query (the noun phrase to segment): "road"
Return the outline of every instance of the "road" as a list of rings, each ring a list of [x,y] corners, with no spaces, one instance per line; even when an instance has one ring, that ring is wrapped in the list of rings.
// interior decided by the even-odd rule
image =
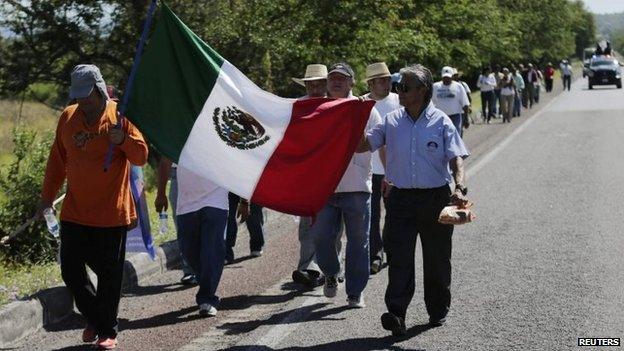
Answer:
[[[122,350],[262,350],[544,350],[591,349],[576,347],[578,337],[624,337],[624,223],[619,200],[624,196],[624,157],[620,151],[624,146],[624,102],[622,90],[598,88],[589,92],[583,79],[574,83],[572,91],[562,93],[556,97],[543,95],[542,102],[531,112],[509,124],[476,125],[466,134],[466,141],[473,154],[468,165],[469,194],[479,218],[474,223],[456,228],[453,246],[453,300],[447,325],[429,329],[422,296],[422,277],[417,273],[417,289],[407,317],[408,335],[404,338],[394,338],[381,328],[379,317],[385,310],[383,302],[387,270],[371,277],[365,291],[366,309],[347,310],[343,288],[335,299],[323,298],[321,289],[301,291],[288,280],[296,261],[297,243],[293,216],[272,217],[265,256],[252,260],[243,259],[226,268],[220,290],[223,303],[216,318],[198,320],[193,302],[195,289],[178,286],[179,271],[169,271],[126,293],[120,308]],[[28,338],[20,349],[80,350],[85,347],[78,343],[82,322],[77,316]],[[246,237],[241,237],[237,254],[242,257],[248,252]],[[422,272],[419,246],[416,257],[417,272]]]

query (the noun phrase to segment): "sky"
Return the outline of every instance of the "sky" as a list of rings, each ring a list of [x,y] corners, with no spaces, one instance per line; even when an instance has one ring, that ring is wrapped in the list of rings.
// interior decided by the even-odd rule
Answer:
[[[602,14],[609,13],[624,12],[624,0],[583,0],[583,1],[590,12]]]

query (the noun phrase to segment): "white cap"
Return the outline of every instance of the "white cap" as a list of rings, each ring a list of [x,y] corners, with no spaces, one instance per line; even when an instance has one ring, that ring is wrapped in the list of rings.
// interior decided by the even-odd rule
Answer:
[[[446,77],[452,78],[453,74],[454,74],[454,70],[453,68],[449,66],[444,66],[441,71],[441,75],[443,78]]]

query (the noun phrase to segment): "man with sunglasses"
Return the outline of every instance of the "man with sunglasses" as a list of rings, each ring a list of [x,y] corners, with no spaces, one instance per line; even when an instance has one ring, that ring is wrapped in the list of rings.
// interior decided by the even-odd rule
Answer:
[[[431,102],[433,81],[430,71],[422,65],[413,65],[401,69],[401,80],[397,86],[400,103],[403,107],[384,116],[383,121],[366,134],[358,148],[358,152],[376,150],[385,145],[387,154],[386,177],[392,185],[386,204],[386,218],[384,232],[384,245],[389,265],[389,280],[385,297],[388,312],[382,315],[381,320],[384,329],[392,331],[393,335],[404,335],[406,331],[405,320],[406,312],[415,290],[415,277],[414,258],[417,235],[420,235],[423,255],[424,285],[424,298],[431,326],[439,326],[445,323],[450,306],[451,262],[451,240],[454,226],[437,223],[438,215],[448,203],[466,204],[463,161],[469,154],[456,128],[446,114],[435,107]],[[455,182],[454,192],[451,192],[450,182]]]

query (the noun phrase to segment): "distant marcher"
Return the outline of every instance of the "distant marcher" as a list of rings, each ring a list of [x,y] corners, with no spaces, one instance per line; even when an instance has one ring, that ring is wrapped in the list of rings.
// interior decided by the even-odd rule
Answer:
[[[454,72],[453,68],[449,66],[443,67],[441,72],[442,80],[433,84],[433,90],[432,103],[439,109],[448,115],[459,133],[462,137],[463,123],[463,116],[468,116],[470,104],[464,87],[459,83],[452,80],[452,77]]]
[[[385,145],[388,153],[386,177],[393,184],[388,197],[384,236],[384,243],[389,263],[388,284],[384,300],[388,311],[381,316],[382,327],[396,335],[406,335],[405,316],[415,291],[415,277],[414,260],[417,237],[420,236],[423,258],[424,282],[424,297],[431,327],[445,324],[451,301],[451,259],[453,226],[438,223],[438,216],[441,210],[450,203],[463,204],[467,201],[464,197],[467,191],[464,181],[463,159],[469,155],[460,136],[450,119],[430,102],[433,82],[430,71],[419,64],[401,69],[402,79],[398,87],[400,102],[403,107],[385,116],[383,122],[368,132],[358,148],[358,152],[377,149]],[[452,193],[449,184],[454,181],[456,185]]]
[[[563,89],[566,90],[570,91],[571,85],[572,71],[572,67],[568,61],[568,60],[563,59],[560,65],[560,67],[563,84]]]
[[[515,93],[515,80],[511,75],[509,69],[503,68],[502,72],[503,76],[500,81],[499,85],[501,89],[501,108],[503,116],[503,123],[507,122],[511,122],[512,112],[514,100]]]
[[[371,153],[354,155],[334,193],[317,215],[316,220],[310,229],[310,234],[314,237],[318,264],[325,276],[323,291],[326,297],[336,297],[338,288],[338,276],[340,269],[340,261],[336,251],[335,242],[339,234],[341,220],[344,220],[347,239],[345,277],[345,288],[349,307],[360,308],[365,307],[363,296],[363,291],[367,284],[370,272],[369,259],[370,198],[372,190]],[[355,82],[355,75],[352,69],[348,64],[341,62],[333,65],[329,68],[328,79],[328,96],[335,98],[353,98],[351,90]],[[379,114],[373,107],[365,130],[369,130],[381,121]]]
[[[177,165],[164,156],[162,156],[159,163],[157,183],[157,193],[154,204],[157,212],[159,213],[167,211],[167,204],[170,203],[172,212],[173,220],[176,231],[177,242],[179,247],[181,242],[180,237],[182,234],[178,227],[176,216],[178,190],[177,173]],[[184,285],[193,285],[197,284],[197,279],[193,270],[185,259],[181,248],[180,249],[181,266],[183,274],[180,281]],[[167,182],[171,179],[169,190],[169,196],[167,199],[166,190]]]
[[[542,88],[543,75],[540,69],[536,65],[535,70],[536,79],[533,83],[534,87],[534,101],[536,104],[539,103],[540,98],[541,86]]]
[[[514,107],[512,117],[517,117],[521,116],[522,104],[522,98],[523,90],[525,89],[525,85],[524,80],[520,72],[520,69],[514,68],[513,72],[513,76],[515,83],[516,91],[514,97]]]
[[[297,268],[292,274],[293,281],[309,288],[313,288],[324,283],[324,278],[317,263],[314,239],[310,234],[309,230],[311,223],[311,217],[301,217],[298,228],[298,237],[300,244],[299,259]],[[307,94],[299,99],[321,98],[326,96],[327,92],[327,67],[322,64],[311,64],[306,67],[304,78],[292,78],[294,82],[305,87]],[[341,246],[340,236],[338,237],[337,244],[337,252],[340,252]]]
[[[76,99],[77,103],[66,108],[60,117],[47,164],[39,209],[50,208],[63,183],[67,179],[67,190],[60,217],[61,221],[60,230],[61,245],[60,252],[62,278],[73,296],[76,306],[88,323],[82,333],[83,342],[96,342],[97,348],[112,349],[117,346],[118,321],[117,320],[126,247],[126,234],[129,227],[136,224],[137,216],[130,189],[129,178],[131,164],[141,166],[147,162],[148,148],[140,132],[130,121],[124,118],[118,129],[117,104],[109,99],[105,83],[99,69],[93,65],[77,65],[71,73],[70,99]],[[111,144],[115,146],[107,173],[103,171],[105,157]],[[96,290],[86,271],[87,265],[96,274],[98,282]]]
[[[383,259],[383,247],[380,226],[381,205],[382,195],[385,191],[387,185],[384,181],[385,175],[385,164],[386,160],[385,147],[383,147],[372,154],[372,170],[373,174],[372,183],[371,210],[370,239],[370,274],[376,274],[382,269]],[[366,70],[366,80],[370,93],[366,94],[365,98],[371,99],[376,101],[375,107],[382,118],[387,114],[401,107],[400,106],[397,94],[390,92],[391,84],[391,77],[389,69],[384,62],[370,64]]]
[[[552,92],[554,75],[555,71],[553,67],[552,63],[548,62],[546,69],[544,71],[544,76],[545,86],[546,92]]]
[[[477,82],[477,86],[480,90],[482,110],[482,115],[485,122],[490,123],[491,118],[494,116],[495,112],[495,96],[494,89],[496,86],[496,80],[494,76],[491,72],[489,67],[485,67],[480,75]]]
[[[527,78],[525,81],[525,86],[527,93],[527,103],[529,108],[531,108],[535,102],[535,82],[538,81],[538,76],[536,71],[532,63],[527,64]]]

